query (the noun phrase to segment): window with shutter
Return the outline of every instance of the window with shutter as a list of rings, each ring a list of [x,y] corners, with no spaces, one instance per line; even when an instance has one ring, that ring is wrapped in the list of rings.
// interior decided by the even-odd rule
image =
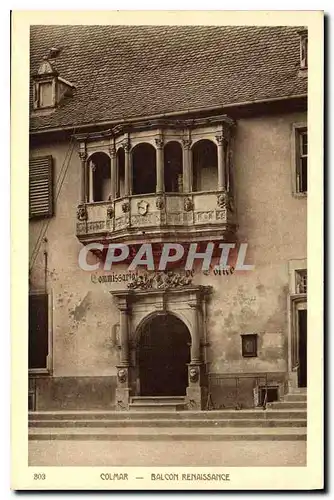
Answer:
[[[47,361],[48,361],[49,346],[48,323],[48,295],[43,293],[41,294],[29,295],[29,370],[46,370],[48,367]]]
[[[53,214],[53,169],[52,156],[46,156],[38,158],[30,159],[29,166],[29,212],[30,218],[45,217],[51,217]]]

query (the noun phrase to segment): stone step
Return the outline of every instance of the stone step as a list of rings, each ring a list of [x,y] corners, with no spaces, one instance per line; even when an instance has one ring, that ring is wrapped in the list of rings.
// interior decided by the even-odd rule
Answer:
[[[130,403],[133,404],[152,403],[163,404],[170,403],[177,404],[184,403],[185,401],[185,396],[134,396],[130,398]]]
[[[268,410],[273,409],[285,409],[283,410],[289,409],[293,409],[297,410],[302,409],[306,409],[307,407],[307,402],[305,401],[278,401],[276,402],[268,403],[267,408],[268,406]]]
[[[130,420],[141,420],[173,419],[180,420],[195,419],[204,420],[227,419],[249,419],[306,419],[306,409],[299,410],[293,409],[286,410],[281,408],[266,410],[260,409],[238,410],[223,410],[201,411],[162,412],[120,411],[98,411],[94,410],[90,411],[43,411],[29,412],[29,420],[50,420],[54,421],[61,420],[117,420],[121,421]]]
[[[223,419],[217,420],[181,419],[160,419],[154,420],[150,419],[136,420],[99,420],[95,419],[89,420],[79,419],[81,420],[29,420],[29,427],[40,428],[72,428],[76,427],[105,428],[122,428],[137,427],[135,428],[147,427],[151,428],[156,427],[186,427],[195,428],[210,427],[214,428],[229,427],[307,427],[307,419],[290,419],[286,420],[280,419],[272,420],[262,419]]]
[[[284,396],[284,401],[288,402],[293,401],[300,401],[307,402],[307,394],[299,393],[289,393]]]
[[[307,394],[307,388],[304,387],[300,388],[296,387],[298,388],[289,388],[289,393],[294,394]]]
[[[160,428],[144,429],[146,428],[118,428],[114,431],[107,428],[96,429],[88,428],[29,428],[29,440],[78,440],[87,441],[91,440],[128,441],[220,441],[259,441],[263,440],[278,441],[287,441],[306,440],[306,428],[260,428],[256,427],[252,428],[238,428],[190,429],[184,428],[180,429]]]
[[[153,412],[170,411],[175,412],[184,410],[184,403],[166,402],[146,402],[136,401],[128,406],[131,411],[140,411]]]

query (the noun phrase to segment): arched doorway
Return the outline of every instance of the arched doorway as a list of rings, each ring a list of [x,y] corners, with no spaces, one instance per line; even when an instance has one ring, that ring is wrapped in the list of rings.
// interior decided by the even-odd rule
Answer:
[[[140,333],[138,355],[140,386],[140,395],[145,396],[182,396],[186,394],[186,390],[188,383],[188,378],[187,365],[190,361],[190,351],[191,337],[188,328],[182,321],[172,314],[156,315],[142,326]]]
[[[117,168],[116,171],[116,198],[118,198],[124,196],[125,190],[125,153],[123,147],[121,147],[117,150],[116,161]]]

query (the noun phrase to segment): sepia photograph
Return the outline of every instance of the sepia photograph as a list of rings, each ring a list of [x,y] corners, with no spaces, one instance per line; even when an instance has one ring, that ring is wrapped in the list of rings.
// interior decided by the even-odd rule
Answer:
[[[109,24],[30,23],[29,30],[29,161],[29,210],[27,214],[29,253],[27,301],[28,315],[27,333],[26,416],[29,467],[36,468],[36,487],[42,487],[50,467],[99,467],[100,488],[126,488],[129,478],[128,467],[144,467],[152,488],[163,489],[168,482],[182,483],[182,490],[193,481],[225,489],[234,468],[307,468],[309,383],[310,365],[308,298],[308,196],[312,167],[323,168],[309,161],[312,139],[308,131],[309,24],[300,24],[296,12],[287,24],[145,24],[145,15],[136,23]],[[321,225],[321,199],[316,208]],[[322,36],[314,50],[321,52]],[[180,467],[195,467],[181,473]]]

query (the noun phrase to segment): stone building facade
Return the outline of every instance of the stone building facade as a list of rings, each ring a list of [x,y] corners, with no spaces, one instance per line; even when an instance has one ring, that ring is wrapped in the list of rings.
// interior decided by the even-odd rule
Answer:
[[[185,408],[250,408],[281,397],[292,387],[307,386],[306,325],[307,263],[306,248],[307,162],[307,32],[297,27],[188,27],[37,26],[31,28],[30,211],[29,380],[30,408],[38,410],[81,409],[130,409],[133,397],[183,397]],[[184,270],[184,261],[173,262],[166,272],[140,267],[129,272],[130,259],[144,243],[152,244],[155,262],[159,261],[164,243],[180,243],[187,250],[196,242],[198,252],[205,252],[208,243],[214,243],[212,266],[207,270],[200,270],[199,260],[191,273]],[[220,244],[248,244],[245,262],[252,270],[236,269],[233,248],[229,270],[213,269],[219,258],[218,248]],[[108,272],[103,269],[109,244],[129,246],[129,260],[114,264]],[[81,249],[92,244],[97,246],[87,257],[96,270],[84,271],[77,263]]]

